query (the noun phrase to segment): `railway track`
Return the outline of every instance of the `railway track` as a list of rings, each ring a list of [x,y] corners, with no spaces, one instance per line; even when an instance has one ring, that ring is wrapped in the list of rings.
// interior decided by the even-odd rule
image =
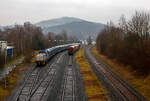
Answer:
[[[38,76],[40,72],[40,68],[35,68],[27,75],[27,79],[25,80],[23,85],[15,100],[16,101],[26,101],[26,100],[30,95],[35,85],[38,81],[38,77],[40,76]]]
[[[59,90],[57,98],[55,101],[86,101],[86,98],[82,83],[81,76],[79,70],[77,69],[77,65],[75,63],[75,59],[74,61],[73,56],[69,56],[69,60],[67,66],[66,65],[64,74],[63,79],[60,90]]]
[[[63,79],[63,83],[61,89],[61,95],[60,93],[58,101],[69,101],[67,100],[71,101],[75,101],[75,84],[76,80],[74,71],[71,65],[71,63],[69,63],[69,64],[65,69],[65,73]],[[69,60],[71,60],[70,58]]]
[[[48,64],[47,66],[39,68],[40,67],[36,67],[34,68],[29,72],[28,72],[26,76],[23,84],[15,95],[13,99],[13,101],[86,101],[86,97],[83,87],[84,89],[83,85],[79,69],[78,69],[74,59],[73,57],[69,57],[67,53],[68,52],[62,52],[54,57]]]
[[[16,95],[13,101],[41,101],[46,98],[44,97],[47,96],[48,93],[45,93],[48,91],[50,87],[52,88],[54,86],[53,83],[55,79],[56,75],[57,70],[58,72],[59,66],[58,67],[56,63],[57,61],[58,63],[63,61],[58,60],[60,61],[59,62],[57,60],[57,58],[62,58],[62,55],[58,56],[56,56],[55,59],[51,60],[51,62],[49,62],[47,66],[43,67],[34,67],[31,71],[27,73],[23,84],[19,91]]]
[[[118,76],[109,69],[109,67],[95,57],[90,50],[90,48],[86,48],[85,51],[85,55],[88,60],[92,66],[93,71],[94,71],[97,76],[102,82],[110,92],[110,96],[113,101],[147,101],[144,97],[128,84],[124,81]]]

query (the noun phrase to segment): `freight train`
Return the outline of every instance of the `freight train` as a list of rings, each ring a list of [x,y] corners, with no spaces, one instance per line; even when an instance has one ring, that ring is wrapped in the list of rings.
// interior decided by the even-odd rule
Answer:
[[[48,61],[49,59],[55,55],[60,52],[68,49],[68,47],[80,44],[78,43],[71,43],[73,44],[69,44],[54,46],[54,47],[43,50],[42,50],[37,54],[36,59],[36,64],[39,65],[45,65]]]

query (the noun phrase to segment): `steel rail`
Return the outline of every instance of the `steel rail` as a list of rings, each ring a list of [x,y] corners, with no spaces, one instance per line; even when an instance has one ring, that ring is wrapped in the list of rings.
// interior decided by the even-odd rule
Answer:
[[[114,73],[106,66],[101,62],[97,60],[91,52],[89,48],[86,48],[85,53],[85,55],[88,60],[92,66],[92,68],[100,80],[103,81],[103,82],[111,92],[112,93],[114,93],[114,100],[125,101],[147,101],[144,97],[134,90],[132,89],[134,88],[131,89],[130,85],[129,85],[126,83]]]

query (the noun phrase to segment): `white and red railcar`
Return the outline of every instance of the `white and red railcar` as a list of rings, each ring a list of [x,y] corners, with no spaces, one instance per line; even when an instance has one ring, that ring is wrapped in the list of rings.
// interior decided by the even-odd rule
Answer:
[[[68,53],[69,55],[73,55],[74,53],[80,49],[80,44],[76,44],[76,45],[69,46],[68,49]]]

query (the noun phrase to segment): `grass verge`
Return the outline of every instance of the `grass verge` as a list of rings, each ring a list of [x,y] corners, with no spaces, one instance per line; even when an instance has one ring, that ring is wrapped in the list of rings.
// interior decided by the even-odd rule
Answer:
[[[82,49],[78,51],[75,56],[77,62],[80,68],[80,70],[83,80],[85,88],[86,94],[88,98],[88,101],[107,101],[107,92],[106,90],[101,84],[97,77],[92,70],[88,62],[84,56],[84,49]]]
[[[16,62],[22,58],[24,58],[24,56],[20,56],[12,60],[5,65],[5,67],[8,67],[12,64]]]
[[[11,95],[12,92],[17,85],[19,81],[22,76],[22,73],[27,70],[27,68],[23,68],[24,64],[21,64],[19,65],[15,68],[7,75],[7,80],[6,78],[7,82],[7,88],[5,88],[4,81],[3,79],[0,83],[0,101],[6,101],[7,97]]]
[[[133,71],[130,66],[125,66],[121,64],[120,65],[117,61],[110,59],[109,59],[105,56],[101,54],[97,51],[95,47],[92,50],[93,53],[100,59],[105,63],[109,65],[110,69],[126,81],[136,89],[144,96],[149,100],[147,101],[150,101],[150,75],[146,77],[143,77],[136,75],[135,74],[136,71]]]

